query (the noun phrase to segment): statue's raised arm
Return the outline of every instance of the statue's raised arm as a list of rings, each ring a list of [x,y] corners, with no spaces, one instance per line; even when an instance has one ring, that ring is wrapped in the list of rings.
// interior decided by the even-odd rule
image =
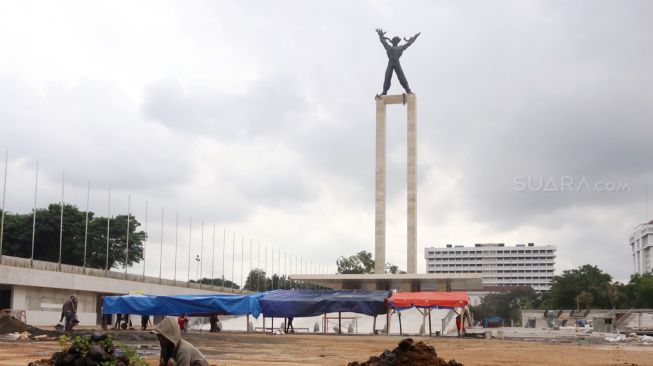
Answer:
[[[409,39],[407,39],[404,37],[405,44],[401,46],[403,50],[404,50],[414,43],[414,42],[418,37],[421,33],[422,32],[419,32]]]
[[[386,50],[390,47],[390,46],[387,41],[388,41],[388,38],[384,37],[386,32],[382,30],[384,29],[379,28],[375,30],[379,36],[380,41]]]

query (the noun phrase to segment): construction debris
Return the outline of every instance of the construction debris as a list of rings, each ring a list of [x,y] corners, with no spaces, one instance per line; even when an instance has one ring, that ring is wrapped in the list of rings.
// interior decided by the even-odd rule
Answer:
[[[378,356],[372,356],[367,361],[361,362],[350,362],[348,366],[437,366],[464,366],[454,360],[446,361],[438,356],[434,348],[420,341],[416,343],[410,338],[406,338],[399,343],[397,348],[391,351],[386,350]]]
[[[38,328],[30,326],[19,320],[5,313],[0,313],[0,334],[7,334],[10,338],[14,338],[13,335],[17,333],[20,336],[16,336],[15,339],[26,339],[25,335],[27,332],[28,337],[44,335],[48,336],[52,336],[56,335],[55,332],[48,331]]]
[[[630,333],[626,334],[620,333],[612,337],[605,337],[605,341],[612,343],[633,343],[640,344],[653,345],[653,337],[645,335],[639,336],[635,333]]]

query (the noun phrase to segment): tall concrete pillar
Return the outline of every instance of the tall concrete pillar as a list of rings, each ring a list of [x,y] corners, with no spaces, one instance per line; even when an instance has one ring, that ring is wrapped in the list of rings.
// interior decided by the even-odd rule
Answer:
[[[407,273],[416,273],[416,260],[417,256],[416,249],[416,238],[417,234],[416,221],[416,128],[416,99],[415,94],[408,94],[407,97]]]
[[[407,273],[416,273],[416,238],[417,234],[416,221],[416,99],[415,94],[406,94],[404,95],[394,95],[380,96],[376,98],[376,148],[375,203],[375,273],[385,273],[385,268],[386,196],[386,104],[407,104]]]
[[[385,273],[385,258],[386,206],[386,110],[384,97],[380,97],[376,99],[376,161],[375,184],[375,266],[375,273]]]

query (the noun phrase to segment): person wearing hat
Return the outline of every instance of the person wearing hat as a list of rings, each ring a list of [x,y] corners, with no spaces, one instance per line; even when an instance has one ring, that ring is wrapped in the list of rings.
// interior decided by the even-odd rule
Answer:
[[[381,29],[375,30],[378,34],[381,42],[386,51],[388,58],[388,64],[386,69],[382,95],[386,95],[391,83],[393,71],[396,73],[400,83],[405,90],[406,93],[410,94],[412,93],[400,64],[399,59],[402,55],[404,50],[408,48],[418,37],[421,34],[419,33],[409,39],[403,39],[407,42],[403,45],[399,46],[400,38],[396,36],[391,39],[384,36],[386,32]],[[389,40],[393,45],[387,44]]]
[[[159,366],[209,366],[208,362],[199,350],[190,343],[181,338],[180,328],[173,318],[167,317],[160,321],[152,332],[157,335],[161,348],[160,361]]]

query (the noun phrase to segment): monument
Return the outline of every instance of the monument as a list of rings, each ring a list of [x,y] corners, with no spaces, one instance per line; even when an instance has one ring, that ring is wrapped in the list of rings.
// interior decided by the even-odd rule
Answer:
[[[386,108],[387,104],[398,104],[407,105],[407,273],[416,274],[416,239],[417,235],[416,218],[416,97],[409,87],[399,60],[404,51],[416,40],[420,33],[408,39],[404,45],[399,45],[401,40],[398,36],[391,39],[385,38],[385,32],[381,29],[376,29],[379,38],[387,53],[388,60],[383,87],[383,92],[375,97],[376,105],[376,150],[375,199],[375,273],[385,273],[386,223]],[[400,83],[405,90],[406,94],[396,95],[386,95],[391,83],[393,71],[397,74]],[[389,40],[393,45],[388,44]]]
[[[419,37],[419,33],[409,39],[404,38],[405,44],[400,45],[401,40],[398,36],[388,40],[383,29],[376,29],[380,40],[388,56],[388,64],[386,69],[382,93],[375,96],[376,110],[376,133],[375,216],[375,274],[289,274],[290,279],[335,289],[397,290],[402,291],[452,291],[476,289],[482,289],[482,277],[478,274],[465,273],[445,274],[429,273],[417,274],[416,264],[417,260],[416,243],[417,236],[416,213],[416,96],[410,89],[399,60],[405,50]],[[386,221],[386,106],[392,104],[406,105],[407,111],[407,273],[397,274],[385,274]],[[396,73],[405,93],[387,96],[393,73]]]

